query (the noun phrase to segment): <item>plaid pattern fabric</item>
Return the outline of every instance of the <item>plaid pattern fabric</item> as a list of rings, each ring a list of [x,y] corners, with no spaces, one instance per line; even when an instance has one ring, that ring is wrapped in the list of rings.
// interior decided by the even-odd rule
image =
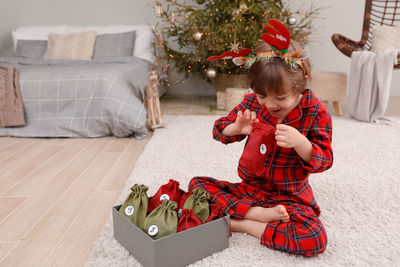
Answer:
[[[306,162],[292,149],[273,146],[273,151],[268,154],[264,164],[264,175],[255,175],[239,163],[238,174],[244,182],[235,184],[206,177],[195,177],[190,183],[191,188],[201,186],[210,193],[212,199],[221,206],[225,208],[226,212],[235,217],[244,217],[250,207],[255,206],[271,207],[281,204],[285,206],[291,218],[288,223],[278,222],[272,222],[268,224],[263,236],[261,243],[269,247],[307,256],[315,255],[324,251],[327,243],[326,233],[322,224],[319,220],[320,209],[314,198],[313,192],[308,182],[309,174],[321,172],[330,168],[333,162],[333,154],[331,145],[332,135],[332,120],[326,109],[318,100],[308,88],[303,93],[304,97],[299,105],[293,109],[281,123],[294,127],[309,139],[312,144],[312,156],[310,162]],[[213,138],[226,144],[242,140],[247,136],[243,135],[228,137],[221,134],[224,128],[235,121],[239,111],[251,110],[256,112],[259,121],[275,127],[277,123],[276,119],[270,115],[267,109],[258,103],[256,94],[250,94],[226,116],[219,119],[215,122],[213,130]]]
[[[93,58],[97,59],[102,58],[106,58],[122,56],[132,56],[133,54],[136,32],[137,31],[130,31],[130,32],[110,34],[103,34],[97,36],[95,45]]]
[[[34,58],[36,59],[41,58],[45,55],[47,48],[47,40],[18,40],[15,53],[15,56],[19,57]]]
[[[333,154],[331,145],[332,135],[332,120],[326,109],[318,100],[308,88],[303,93],[303,98],[300,104],[291,111],[288,115],[281,123],[294,127],[301,133],[307,137],[312,144],[312,156],[310,162],[306,162],[292,149],[276,146],[273,153],[269,153],[264,164],[265,169],[262,177],[257,176],[239,164],[238,169],[239,176],[247,183],[262,188],[267,191],[273,191],[285,196],[289,196],[288,201],[293,201],[299,203],[303,203],[313,208],[319,216],[319,208],[315,202],[312,190],[308,183],[308,177],[310,173],[317,173],[328,169],[332,166],[333,160]],[[276,119],[270,115],[267,109],[258,103],[256,94],[250,94],[245,97],[244,101],[234,108],[228,115],[217,120],[214,125],[213,132],[213,137],[218,140],[226,144],[237,141],[243,140],[246,136],[241,135],[229,137],[223,135],[222,132],[225,127],[235,121],[238,112],[248,109],[255,111],[260,122],[263,122],[275,127],[277,123]]]
[[[129,57],[129,60],[115,60],[109,63],[101,63],[101,61],[49,60],[20,60],[0,58],[0,63],[13,64],[20,72],[20,78],[21,92],[24,104],[27,124],[23,127],[10,127],[0,129],[0,136],[39,137],[96,137],[113,135],[120,137],[132,136],[140,138],[146,135],[146,110],[144,104],[144,95],[150,69],[150,65],[144,60],[134,57]]]
[[[194,177],[190,182],[189,187],[189,191],[199,186],[209,192],[212,201],[224,208],[225,212],[234,217],[244,217],[248,210],[252,206],[260,206],[268,208],[281,204],[285,206],[290,217],[290,221],[286,223],[278,221],[269,222],[261,238],[261,244],[271,248],[305,256],[313,256],[325,251],[327,243],[327,236],[324,228],[316,213],[311,207],[297,203],[292,203],[280,200],[281,196],[274,192],[268,192],[248,184],[244,182],[240,183],[231,183],[226,181],[222,181],[209,177]]]

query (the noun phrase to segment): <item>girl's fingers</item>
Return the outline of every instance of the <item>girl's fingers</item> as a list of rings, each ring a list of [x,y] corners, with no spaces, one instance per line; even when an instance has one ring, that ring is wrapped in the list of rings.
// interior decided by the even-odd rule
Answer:
[[[256,121],[257,117],[256,113],[257,112],[253,111],[251,113],[251,120],[252,122]]]
[[[237,114],[238,117],[243,117],[243,112],[240,110]]]
[[[282,135],[276,135],[275,138],[277,141],[285,141],[286,139],[286,137]]]
[[[285,147],[283,148],[288,147],[286,143],[285,142],[277,141],[277,145],[281,147]]]
[[[250,119],[251,113],[249,109],[246,109],[244,113],[244,117],[247,119]]]
[[[288,127],[290,127],[284,124],[277,124],[276,127],[277,130],[283,131],[288,130]]]
[[[277,129],[276,129],[275,133],[276,137],[278,135],[284,135],[284,131]]]

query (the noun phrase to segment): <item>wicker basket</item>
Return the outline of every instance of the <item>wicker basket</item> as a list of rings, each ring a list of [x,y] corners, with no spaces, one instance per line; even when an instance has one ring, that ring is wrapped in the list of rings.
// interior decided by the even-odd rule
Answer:
[[[225,110],[226,106],[226,89],[229,88],[247,88],[249,87],[247,75],[245,74],[218,74],[214,80],[214,84],[216,88],[217,98],[217,109],[224,110]]]

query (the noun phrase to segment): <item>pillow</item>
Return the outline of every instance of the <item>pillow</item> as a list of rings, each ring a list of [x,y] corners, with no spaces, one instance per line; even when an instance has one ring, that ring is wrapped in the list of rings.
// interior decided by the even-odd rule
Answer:
[[[133,54],[135,37],[136,31],[129,31],[131,32],[122,33],[106,34],[98,35],[96,39],[93,58],[97,59],[102,58],[107,58],[121,56],[132,56]]]
[[[151,26],[145,25],[113,25],[109,26],[101,26],[81,27],[77,27],[67,26],[67,32],[77,32],[87,30],[95,30],[99,34],[122,33],[132,31],[136,31],[134,46],[133,56],[141,58],[150,62],[154,62],[155,59],[153,45],[154,39],[154,35]]]
[[[383,25],[378,25],[380,26],[375,26],[372,31],[371,51],[374,52],[378,52],[382,51],[386,49],[391,49],[400,50],[400,28],[396,27]]]
[[[44,57],[46,59],[63,59],[86,60],[91,60],[93,53],[94,45],[96,38],[97,32],[91,31],[87,32],[68,34],[62,34],[50,33],[48,37],[48,45],[46,53]]]
[[[133,55],[153,63],[155,59],[153,46],[154,38],[152,27],[148,25],[119,25],[103,26],[81,27],[75,27],[64,25],[59,26],[41,27],[21,27],[12,32],[14,43],[14,50],[16,47],[18,39],[31,40],[47,40],[47,36],[50,32],[63,34],[80,32],[85,31],[95,31],[99,34],[120,33],[132,31],[136,31]]]
[[[47,41],[45,40],[18,40],[15,53],[15,56],[29,58],[43,58],[46,52],[47,48]]]
[[[67,32],[67,25],[58,25],[56,26],[50,26],[28,27],[20,27],[18,28],[14,31],[12,31],[12,35],[14,47],[14,51],[16,48],[18,40],[46,40],[48,39],[48,35],[49,33],[53,33],[66,34]]]

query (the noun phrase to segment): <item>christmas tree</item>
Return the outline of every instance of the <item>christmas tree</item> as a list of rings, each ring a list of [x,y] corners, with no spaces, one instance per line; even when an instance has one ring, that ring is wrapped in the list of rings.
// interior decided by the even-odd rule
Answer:
[[[206,58],[213,55],[219,55],[226,51],[237,51],[242,48],[254,49],[262,42],[261,35],[265,32],[263,28],[271,17],[285,23],[291,32],[292,39],[303,45],[308,44],[312,28],[312,19],[319,11],[310,7],[308,11],[291,11],[284,1],[268,0],[264,1],[258,0],[194,0],[190,6],[187,1],[171,0],[156,0],[156,13],[161,17],[163,34],[170,42],[164,40],[163,47],[167,61],[167,66],[173,65],[177,70],[188,74],[196,74],[213,79],[217,73],[232,74],[240,74],[244,72],[243,68],[235,66],[231,61],[221,61],[207,62]],[[170,44],[175,41],[175,48]]]

